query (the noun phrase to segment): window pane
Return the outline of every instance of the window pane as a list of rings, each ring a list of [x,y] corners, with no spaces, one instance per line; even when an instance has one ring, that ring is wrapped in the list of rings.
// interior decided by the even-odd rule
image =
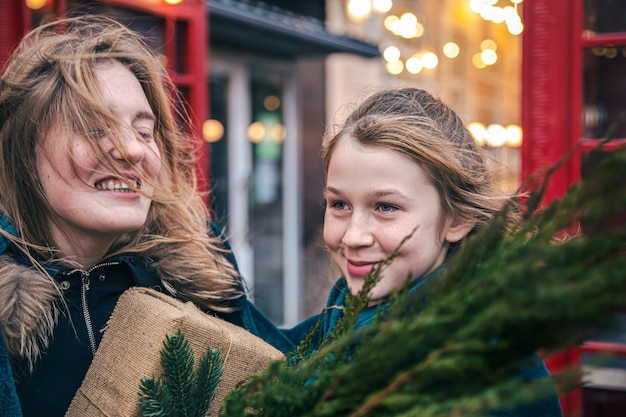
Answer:
[[[184,74],[188,72],[188,68],[187,61],[189,40],[188,33],[188,23],[185,21],[179,21],[181,20],[175,22],[175,37],[176,41],[175,58],[175,71],[180,74]],[[197,48],[203,48],[204,46],[198,44]]]
[[[218,122],[222,125],[224,129],[220,137],[213,138],[210,145],[210,159],[211,163],[210,170],[211,174],[210,183],[211,208],[215,221],[223,227],[228,226],[228,148],[226,139],[228,130],[227,119],[227,96],[228,78],[224,75],[220,75],[212,74],[210,81],[210,107],[211,113],[209,118]]]
[[[281,104],[282,96],[282,81],[279,74],[253,71],[251,75],[253,128],[248,132],[253,149],[253,170],[250,200],[250,237],[254,252],[254,269],[255,273],[254,296],[255,303],[274,323],[281,323],[283,319],[283,275],[284,271],[283,248],[283,138],[284,133],[282,129],[283,123]]]
[[[598,33],[619,32],[626,32],[626,3],[622,0],[586,0],[584,13],[585,15],[584,28]]]
[[[583,78],[582,137],[591,139],[608,137],[615,138],[626,138],[626,124],[623,120],[626,116],[626,71],[626,46],[619,46],[615,47],[602,47],[584,49],[583,61],[584,65]]]

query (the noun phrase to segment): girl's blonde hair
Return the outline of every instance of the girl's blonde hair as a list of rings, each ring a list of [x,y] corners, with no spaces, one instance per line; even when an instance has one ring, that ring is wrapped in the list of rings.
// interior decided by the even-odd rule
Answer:
[[[48,222],[57,220],[38,179],[35,149],[52,129],[88,137],[106,134],[126,156],[118,121],[102,100],[94,70],[101,63],[112,60],[122,63],[138,80],[156,117],[154,135],[162,159],[162,169],[156,181],[150,181],[144,173],[138,173],[155,187],[147,220],[142,229],[122,236],[115,242],[107,256],[130,252],[140,254],[158,274],[164,286],[172,293],[180,293],[201,306],[219,311],[229,311],[232,300],[243,294],[241,278],[227,256],[222,240],[211,231],[209,213],[196,186],[194,139],[189,134],[190,124],[182,103],[158,56],[147,47],[141,37],[120,23],[102,16],[82,16],[55,21],[38,27],[25,36],[11,56],[0,80],[0,211],[15,225],[19,237],[5,235],[19,248],[42,262],[67,262],[53,245]],[[97,141],[89,143],[106,168],[116,175],[122,176]],[[65,146],[72,157],[67,135],[58,135],[59,146]]]
[[[441,223],[448,217],[459,223],[474,223],[476,228],[489,222],[509,199],[494,183],[482,152],[456,113],[442,101],[423,90],[417,88],[402,87],[381,90],[368,97],[350,113],[346,120],[335,133],[325,136],[322,147],[323,166],[327,172],[334,150],[340,141],[352,139],[365,146],[393,150],[409,157],[427,171],[439,193],[442,210]]]

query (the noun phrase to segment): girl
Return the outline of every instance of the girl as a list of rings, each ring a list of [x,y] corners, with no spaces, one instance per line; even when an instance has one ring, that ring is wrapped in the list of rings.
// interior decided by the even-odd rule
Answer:
[[[338,132],[324,140],[322,150],[326,179],[324,194],[326,202],[323,236],[331,259],[341,272],[341,276],[330,292],[326,307],[321,315],[312,317],[287,333],[298,342],[319,322],[319,327],[312,340],[319,343],[328,338],[343,315],[342,310],[348,294],[357,295],[362,288],[368,273],[397,249],[397,253],[389,265],[383,268],[379,279],[369,293],[370,302],[357,318],[356,328],[370,324],[387,303],[389,294],[410,279],[410,291],[415,294],[425,294],[425,284],[438,278],[457,246],[476,229],[492,220],[509,199],[493,183],[482,153],[456,113],[441,101],[423,90],[412,88],[397,88],[380,91],[369,97],[351,113]],[[555,393],[551,399],[504,415],[517,416],[525,415],[560,416],[561,410]],[[530,365],[522,370],[522,378],[542,378],[550,376],[542,361],[535,356]]]

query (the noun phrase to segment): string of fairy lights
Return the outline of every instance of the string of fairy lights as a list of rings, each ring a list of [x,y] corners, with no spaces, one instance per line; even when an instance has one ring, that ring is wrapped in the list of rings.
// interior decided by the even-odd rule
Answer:
[[[437,68],[442,59],[457,59],[461,52],[461,46],[453,40],[445,41],[440,49],[429,49],[410,41],[421,38],[426,33],[425,24],[400,0],[383,0],[346,0],[346,15],[353,23],[363,23],[375,14],[382,20],[385,29],[391,36],[385,37],[392,40],[382,50],[386,71],[392,75],[399,75],[403,73],[414,75]],[[464,0],[471,12],[477,14],[483,19],[497,25],[504,25],[511,36],[518,36],[524,31],[519,7],[523,0]],[[521,145],[522,131],[519,125],[515,124],[504,125],[498,124],[485,125],[479,122],[473,122],[467,125],[475,139],[480,145],[494,147],[508,146],[517,147]],[[479,70],[496,64],[500,60],[497,43],[492,39],[482,39],[471,55],[471,63]],[[402,9],[402,13],[393,12]],[[411,45],[415,45],[412,51]]]

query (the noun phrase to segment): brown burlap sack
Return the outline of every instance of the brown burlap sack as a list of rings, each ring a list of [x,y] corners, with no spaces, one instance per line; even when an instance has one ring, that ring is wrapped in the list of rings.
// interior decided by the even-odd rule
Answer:
[[[190,342],[198,365],[200,357],[210,348],[221,349],[225,364],[224,374],[217,390],[210,415],[217,416],[222,400],[240,381],[262,370],[271,362],[283,357],[282,353],[242,328],[204,313],[191,303],[184,303],[172,297],[147,288],[132,288],[123,294],[113,312],[100,345],[84,380],[66,413],[66,417],[113,417],[140,416],[139,399],[139,387],[143,378],[161,375],[160,354],[166,335],[173,335],[179,328]]]

